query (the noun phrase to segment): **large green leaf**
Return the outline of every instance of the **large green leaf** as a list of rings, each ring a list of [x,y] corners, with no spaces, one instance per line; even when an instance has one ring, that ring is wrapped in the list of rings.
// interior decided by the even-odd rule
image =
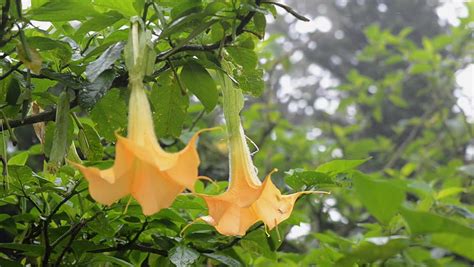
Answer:
[[[42,255],[44,251],[43,247],[39,245],[27,244],[5,243],[0,243],[0,248],[3,248],[15,251],[18,251],[25,255],[32,256],[36,257]]]
[[[354,160],[334,160],[323,164],[319,166],[316,170],[316,171],[326,173],[339,173],[348,171],[356,168],[369,160],[371,158],[366,158],[368,159]]]
[[[254,96],[260,96],[263,92],[265,84],[264,85],[263,76],[263,69],[259,68],[253,70],[237,71],[233,73],[236,74],[236,78],[239,84],[239,88],[246,92],[250,93]]]
[[[423,211],[419,211],[403,208],[400,212],[407,223],[412,234],[431,234],[430,239],[434,245],[447,249],[474,260],[474,254],[472,251],[474,236],[474,229],[462,224],[455,220],[432,213]]]
[[[109,68],[121,55],[121,53],[125,46],[123,42],[119,42],[112,45],[104,51],[98,59],[90,63],[86,68],[85,74],[90,82],[94,82],[99,76],[103,72]]]
[[[8,160],[8,165],[11,165],[24,166],[28,159],[29,155],[28,151],[23,151],[19,153],[12,157]]]
[[[80,0],[53,0],[46,3],[37,8],[32,9],[29,15],[30,19],[41,21],[49,21],[53,22],[60,21],[83,20],[87,17],[93,16],[99,14],[90,3]]]
[[[157,84],[153,89],[150,98],[155,110],[155,115],[154,119],[157,132],[160,137],[169,136],[169,135],[177,137],[180,135],[182,129],[188,106],[189,100],[187,95],[183,94],[172,72],[168,71],[159,76],[157,80]]]
[[[391,239],[387,242],[383,244],[379,245],[368,241],[364,241],[354,248],[347,254],[336,263],[337,266],[354,266],[354,263],[371,263],[379,260],[382,261],[389,258],[394,256],[404,249],[408,247],[409,243],[409,240],[405,238],[398,238],[396,239]]]
[[[203,68],[199,63],[190,62],[183,66],[180,77],[183,82],[188,89],[198,98],[205,107],[207,111],[212,111],[217,103],[218,97],[218,93],[215,82],[205,68]]]
[[[302,189],[306,187],[325,188],[330,187],[338,187],[339,185],[335,178],[325,173],[316,171],[307,171],[291,170],[287,173],[290,175],[285,178],[285,182],[294,189],[298,190]]]
[[[470,259],[470,260],[474,261],[474,254],[473,250],[474,242],[472,237],[464,236],[455,234],[447,233],[435,233],[430,235],[430,239],[432,244],[439,247],[444,248],[458,254]]]
[[[11,261],[1,258],[0,259],[0,266],[11,267],[20,267],[25,266],[16,261]]]
[[[103,156],[104,149],[101,143],[99,135],[93,127],[87,124],[83,124],[83,129],[79,129],[78,137],[79,143],[79,147],[87,159],[93,161],[102,160]]]
[[[118,12],[113,10],[108,12],[104,13],[99,16],[95,16],[82,23],[78,30],[76,31],[75,36],[79,36],[78,37],[86,35],[88,32],[93,31],[99,31],[104,29],[113,25],[118,21],[124,17]]]
[[[452,219],[438,215],[433,213],[422,211],[418,211],[406,208],[402,208],[400,212],[403,217],[407,222],[410,228],[411,233],[416,234],[438,233],[439,232],[450,233],[460,235],[471,238],[474,238],[474,229],[464,225]]]
[[[33,36],[35,37],[29,37],[28,39],[28,43],[30,43],[33,47],[39,49],[41,53],[41,51],[45,51],[56,50],[57,52],[57,57],[66,62],[71,58],[72,52],[70,45],[68,43],[61,41],[45,37],[37,36]]]
[[[88,263],[89,266],[92,263],[103,263],[97,266],[106,266],[109,264],[113,264],[113,266],[132,267],[134,267],[134,265],[126,261],[119,258],[103,254],[97,254],[93,256]]]
[[[204,255],[221,263],[222,263],[226,266],[233,267],[239,267],[243,265],[237,260],[227,255],[216,253],[205,253],[202,255]]]
[[[85,85],[83,90],[79,91],[79,105],[84,108],[88,109],[94,106],[100,98],[104,96],[107,91],[112,85],[113,81],[115,77],[115,72],[112,70],[107,70],[102,73],[96,78],[95,77],[94,82],[88,83]]]
[[[263,229],[258,229],[250,232],[240,241],[243,248],[249,252],[254,253],[260,256],[263,256],[269,259],[276,259],[276,254],[270,243],[270,237],[269,239]]]
[[[71,120],[69,113],[70,109],[69,94],[67,91],[62,91],[60,95],[58,100],[56,114],[55,127],[51,149],[50,156],[50,162],[56,164],[60,164],[63,160],[71,143],[71,139],[69,138],[72,127]]]
[[[199,257],[199,252],[196,251],[184,245],[179,245],[170,250],[169,255],[170,253],[169,257],[170,261],[178,267],[184,267],[191,266]]]
[[[108,8],[119,12],[125,16],[128,17],[137,16],[135,15],[140,15],[140,11],[143,10],[143,5],[144,1],[142,0],[141,1],[125,0],[116,1],[112,0],[94,0],[94,4],[98,6]],[[135,7],[134,2],[139,3],[139,6]]]
[[[395,181],[375,179],[356,171],[353,175],[355,190],[357,196],[370,213],[382,223],[388,223],[393,216],[398,212],[400,206],[405,198],[405,194],[404,187],[399,183]]]
[[[127,122],[127,106],[123,98],[120,93],[120,89],[112,89],[96,104],[92,110],[90,115],[92,119],[96,124],[96,128],[103,137],[110,141],[115,140],[114,132],[118,130],[122,130],[126,128]]]
[[[246,71],[254,70],[257,66],[258,60],[258,58],[255,52],[251,49],[246,48],[242,47],[227,47],[226,50],[230,55],[235,63],[239,64]]]

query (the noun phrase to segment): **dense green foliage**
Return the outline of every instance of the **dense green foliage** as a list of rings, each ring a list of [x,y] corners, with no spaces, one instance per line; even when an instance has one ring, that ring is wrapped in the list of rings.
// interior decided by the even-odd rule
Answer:
[[[280,21],[276,7],[302,21],[307,19],[288,6],[260,0],[208,1],[114,0],[32,0],[30,8],[22,8],[21,1],[0,0],[0,92],[2,183],[0,190],[0,266],[41,265],[144,266],[469,266],[474,260],[474,216],[473,195],[474,159],[466,156],[474,135],[474,126],[456,107],[454,72],[472,61],[474,4],[467,4],[470,13],[458,25],[441,34],[425,36],[414,28],[389,28],[376,24],[368,25],[361,34],[365,43],[356,57],[364,69],[345,64],[336,75],[343,83],[330,89],[341,100],[335,113],[318,112],[313,116],[298,117],[289,113],[274,89],[274,76],[299,68],[288,60],[289,54],[283,55],[275,36],[264,39],[268,16]],[[208,212],[202,199],[187,195],[178,196],[172,207],[145,218],[136,202],[125,199],[109,207],[96,204],[89,195],[86,182],[78,171],[64,163],[64,158],[74,161],[80,158],[88,164],[103,167],[110,166],[114,157],[114,132],[125,133],[127,121],[128,77],[123,55],[130,18],[139,15],[154,35],[155,55],[149,55],[153,75],[145,78],[154,114],[156,132],[163,146],[172,151],[180,150],[195,130],[222,124],[221,96],[214,75],[221,67],[222,57],[234,65],[234,72],[229,74],[248,96],[249,101],[242,115],[247,133],[261,150],[253,156],[261,177],[274,168],[280,169],[273,180],[285,192],[313,189],[331,191],[331,196],[305,196],[299,200],[292,217],[267,234],[262,224],[256,224],[244,237],[223,237],[205,223],[188,224]],[[200,139],[201,173],[220,181],[215,184],[198,182],[195,191],[216,194],[225,190],[228,176],[224,135],[217,132],[205,135]],[[297,239],[287,238],[287,233],[298,223],[310,223],[312,231]],[[49,23],[46,29],[38,28],[38,21]]]

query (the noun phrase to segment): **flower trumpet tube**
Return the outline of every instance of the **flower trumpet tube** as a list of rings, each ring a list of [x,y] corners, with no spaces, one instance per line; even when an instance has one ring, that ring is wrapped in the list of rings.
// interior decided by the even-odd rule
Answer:
[[[324,193],[326,192],[308,191],[300,192],[289,195],[282,195],[280,191],[272,182],[271,175],[274,171],[267,175],[263,183],[259,179],[255,170],[242,126],[239,114],[244,105],[243,96],[241,90],[234,87],[231,80],[224,75],[220,75],[223,95],[223,106],[228,138],[229,149],[230,179],[228,189],[223,194],[215,196],[199,194],[208,205],[209,215],[200,218],[206,222],[214,226],[218,232],[224,235],[244,235],[249,228],[258,221],[262,221],[268,229],[272,229],[290,216],[296,200],[303,194],[310,193]]]
[[[142,81],[145,74],[151,47],[148,44],[149,33],[140,31],[139,22],[133,22],[125,54],[126,61],[129,72],[129,86],[131,91],[129,103],[128,132],[127,137],[117,136],[115,162],[111,168],[103,170],[93,167],[87,167],[71,162],[71,164],[80,170],[89,183],[89,191],[93,199],[102,204],[109,205],[128,195],[133,196],[141,206],[145,215],[150,215],[170,206],[176,197],[186,188],[193,191],[195,182],[198,178],[198,167],[200,160],[196,148],[196,141],[201,130],[195,134],[184,149],[176,153],[168,153],[161,148],[155,134],[150,106]]]

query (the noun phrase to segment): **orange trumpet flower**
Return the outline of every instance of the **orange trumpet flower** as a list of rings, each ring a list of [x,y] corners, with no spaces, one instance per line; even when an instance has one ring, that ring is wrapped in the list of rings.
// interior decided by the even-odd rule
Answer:
[[[111,168],[103,170],[93,167],[88,167],[75,163],[70,163],[80,170],[89,183],[89,191],[93,199],[102,204],[109,205],[130,194],[139,202],[145,215],[150,215],[170,206],[176,197],[186,188],[193,191],[195,182],[198,178],[198,167],[200,160],[196,148],[196,140],[201,130],[195,134],[184,149],[176,153],[168,153],[161,148],[154,132],[151,110],[142,81],[144,76],[147,57],[150,48],[147,44],[148,39],[147,33],[140,32],[136,21],[132,26],[126,52],[126,60],[130,78],[129,84],[131,91],[129,106],[128,137],[117,136],[115,162]]]
[[[224,235],[238,235],[243,236],[250,227],[258,221],[262,221],[268,229],[272,229],[289,217],[293,209],[295,202],[301,194],[312,193],[325,193],[327,192],[309,191],[300,192],[289,195],[282,195],[280,191],[273,183],[271,179],[271,173],[268,175],[262,184],[257,175],[250,154],[241,123],[239,114],[243,106],[244,101],[241,90],[234,88],[230,79],[221,75],[223,98],[223,105],[229,142],[230,179],[227,191],[220,195],[215,196],[199,194],[206,202],[209,210],[209,215],[200,218],[215,227],[218,232]]]

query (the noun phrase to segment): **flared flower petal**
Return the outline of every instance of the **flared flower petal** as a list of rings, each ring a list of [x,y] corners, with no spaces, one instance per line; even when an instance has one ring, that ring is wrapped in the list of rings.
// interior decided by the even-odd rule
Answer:
[[[155,151],[152,147],[148,147],[139,146],[127,138],[117,136],[115,164],[110,168],[105,170],[101,170],[95,167],[86,167],[80,164],[70,163],[80,170],[89,183],[89,191],[93,199],[102,204],[109,205],[130,194],[138,201],[142,207],[144,215],[149,215],[158,212],[160,209],[169,207],[177,196],[186,188],[193,191],[194,187],[194,183],[198,180],[198,167],[200,163],[199,157],[196,148],[196,141],[200,133],[206,130],[201,130],[194,135],[186,147],[178,153],[166,153],[171,157],[166,159],[162,153],[161,158],[174,162],[171,166],[166,162],[167,169],[160,167],[160,160],[156,158]]]
[[[243,236],[249,228],[257,222],[262,221],[270,231],[275,227],[290,216],[294,207],[296,201],[302,194],[325,193],[318,191],[303,191],[288,195],[283,195],[279,189],[274,184],[271,179],[271,173],[265,179],[264,183],[256,190],[252,192],[235,190],[231,191],[229,190],[220,195],[213,196],[197,194],[204,199],[208,207],[208,211],[209,215],[201,218],[204,221],[214,226],[220,234],[232,236]],[[243,196],[249,196],[250,199],[256,199],[250,205],[239,205],[238,201]],[[256,197],[249,194],[256,194]]]
[[[269,174],[265,180],[262,186],[262,190],[261,194],[257,200],[251,205],[253,209],[260,221],[264,222],[264,223],[269,230],[273,229],[275,227],[283,221],[289,218],[293,210],[296,201],[301,195],[305,194],[322,193],[327,193],[320,191],[303,191],[287,195],[282,195],[280,190],[274,185]]]

